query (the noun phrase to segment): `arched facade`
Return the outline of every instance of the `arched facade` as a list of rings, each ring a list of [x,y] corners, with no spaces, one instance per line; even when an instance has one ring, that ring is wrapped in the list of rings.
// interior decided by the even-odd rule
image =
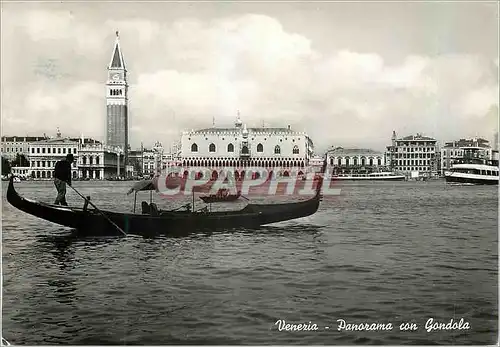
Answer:
[[[218,170],[228,167],[235,168],[235,172],[241,175],[245,168],[273,168],[277,167],[288,168],[303,168],[309,166],[309,159],[313,156],[314,147],[313,143],[306,133],[293,131],[289,128],[247,128],[238,118],[233,128],[211,128],[184,132],[181,139],[181,159],[183,167],[206,167]]]
[[[381,171],[386,169],[384,153],[368,149],[346,149],[339,147],[328,152],[327,155],[328,170],[334,174],[346,173],[368,173],[377,171]]]

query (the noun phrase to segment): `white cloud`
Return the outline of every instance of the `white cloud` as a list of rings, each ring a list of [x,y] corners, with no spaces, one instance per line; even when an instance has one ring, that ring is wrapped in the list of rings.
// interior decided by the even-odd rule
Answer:
[[[393,129],[401,133],[425,132],[439,138],[445,136],[461,137],[471,126],[466,120],[484,117],[492,107],[498,106],[498,62],[485,61],[484,57],[467,54],[432,56],[410,55],[398,63],[387,64],[381,52],[361,53],[346,48],[332,53],[313,49],[313,41],[299,33],[287,32],[277,19],[262,15],[243,15],[208,21],[192,18],[182,18],[170,23],[137,18],[128,21],[111,19],[100,25],[64,12],[54,13],[39,10],[8,15],[7,36],[1,35],[8,42],[14,42],[21,31],[32,40],[6,54],[10,66],[3,66],[2,88],[8,97],[3,100],[3,133],[54,131],[57,126],[77,135],[81,132],[101,138],[104,133],[106,64],[111,54],[114,30],[120,30],[124,55],[130,74],[131,139],[134,147],[142,141],[149,145],[158,138],[168,144],[180,130],[210,126],[214,116],[218,125],[231,125],[238,109],[249,126],[260,126],[263,120],[269,125],[280,126],[291,124],[299,130],[306,130],[313,136],[316,144],[324,146],[357,140],[360,146],[374,138],[387,142]],[[13,66],[13,56],[29,50],[34,57],[56,55],[62,77],[58,80],[49,80],[23,66]],[[485,123],[478,122],[476,131],[487,136],[494,130],[480,127]],[[28,121],[21,129],[15,116]],[[19,80],[19,70],[27,83],[13,83]]]

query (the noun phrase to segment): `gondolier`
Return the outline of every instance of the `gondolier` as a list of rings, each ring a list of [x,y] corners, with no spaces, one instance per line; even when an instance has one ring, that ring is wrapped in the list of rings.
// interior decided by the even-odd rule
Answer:
[[[55,166],[54,175],[54,183],[58,193],[55,202],[56,205],[60,204],[66,206],[68,205],[65,198],[66,192],[66,184],[71,185],[71,165],[74,161],[73,154],[67,154],[66,158],[57,162]]]

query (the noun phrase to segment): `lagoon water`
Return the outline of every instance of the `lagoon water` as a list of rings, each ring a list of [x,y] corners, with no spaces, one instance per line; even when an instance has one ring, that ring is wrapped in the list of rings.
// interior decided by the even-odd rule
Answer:
[[[256,232],[241,231],[179,238],[75,238],[69,230],[15,210],[5,199],[6,181],[2,185],[2,259],[3,281],[2,336],[12,344],[164,344],[433,344],[493,344],[498,341],[498,187],[446,185],[443,181],[425,182],[371,182],[338,184],[342,194],[324,198],[318,212],[310,217],[265,227]],[[128,211],[132,210],[133,196],[124,195],[131,182],[74,182],[75,186],[101,208]],[[16,186],[22,195],[52,203],[55,191],[51,182],[20,182]],[[337,330],[339,318],[349,324],[370,323],[392,323],[391,331],[341,331]],[[429,318],[446,323],[463,318],[470,328],[466,330],[436,331],[427,332],[425,326]],[[318,331],[278,331],[278,322],[316,324]],[[79,206],[84,204],[75,193],[68,191],[68,203]],[[402,322],[414,322],[419,329],[411,331],[399,331]],[[159,201],[158,206],[180,204],[179,200],[171,202]]]

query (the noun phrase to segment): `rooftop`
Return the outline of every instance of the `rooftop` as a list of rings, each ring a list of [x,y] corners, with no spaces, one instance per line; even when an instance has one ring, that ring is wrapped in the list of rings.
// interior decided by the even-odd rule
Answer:
[[[346,154],[353,155],[383,155],[383,153],[381,152],[370,149],[360,148],[348,148],[336,147],[338,148],[331,149],[326,152],[329,153],[337,155],[348,155]]]
[[[191,133],[208,133],[229,132],[239,133],[242,130],[239,128],[219,128],[216,127],[212,128],[206,128],[192,131]],[[248,128],[246,129],[250,132],[266,132],[270,133],[275,132],[280,132],[295,133],[295,131],[287,128],[279,127],[271,128],[267,127],[265,128],[261,128],[255,127],[257,128]]]
[[[411,135],[401,138],[397,139],[397,141],[436,141],[434,138],[428,137],[417,133],[416,135]]]
[[[461,139],[457,141],[448,142],[442,147],[445,148],[466,147],[471,147],[475,146],[479,147],[488,148],[490,147],[489,141],[482,138],[479,138],[475,139]]]
[[[3,141],[1,142],[31,142],[47,139],[47,136],[2,136],[1,140]]]

